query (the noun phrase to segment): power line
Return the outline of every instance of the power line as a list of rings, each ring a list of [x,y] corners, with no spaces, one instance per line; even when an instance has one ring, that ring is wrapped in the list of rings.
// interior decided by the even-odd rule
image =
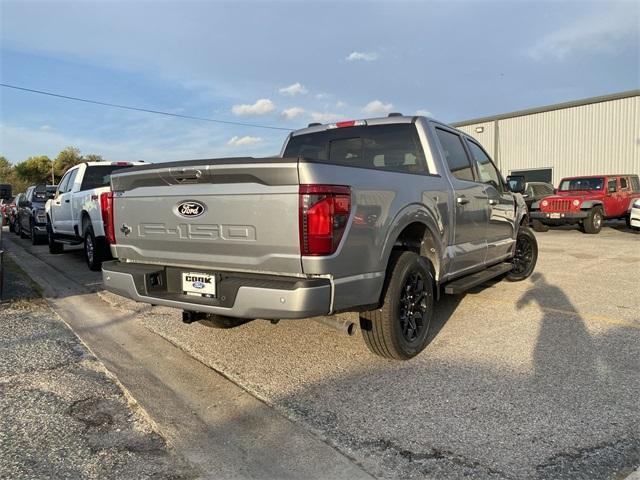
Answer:
[[[88,99],[58,94],[50,92],[23,87],[2,83],[0,83],[0,86],[7,88],[33,93],[50,96],[63,99],[93,104],[110,107],[162,115],[187,119],[203,121],[239,126],[268,129],[276,130],[291,131],[295,129],[280,127],[230,121],[172,113],[156,110],[142,108],[123,105]]]

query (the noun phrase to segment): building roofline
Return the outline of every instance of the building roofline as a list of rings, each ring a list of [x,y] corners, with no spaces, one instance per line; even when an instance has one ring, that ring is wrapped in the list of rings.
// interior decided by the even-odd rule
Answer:
[[[636,89],[627,91],[606,95],[587,98],[579,100],[565,102],[539,107],[527,109],[496,115],[483,117],[452,123],[453,127],[459,127],[471,125],[479,123],[483,123],[540,113],[587,105],[609,101],[633,97],[640,96],[640,89]]]

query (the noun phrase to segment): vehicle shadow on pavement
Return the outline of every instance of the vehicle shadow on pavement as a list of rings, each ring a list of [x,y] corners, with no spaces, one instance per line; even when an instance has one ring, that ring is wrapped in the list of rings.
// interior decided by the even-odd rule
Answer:
[[[463,297],[444,296],[436,308],[432,336],[433,343],[416,359],[406,362],[391,362],[370,357],[354,361],[351,373],[327,377],[288,396],[269,400],[296,419],[319,431],[341,450],[351,452],[369,471],[378,476],[402,478],[459,478],[470,475],[474,478],[623,478],[640,465],[640,438],[637,427],[640,417],[638,409],[640,344],[637,330],[631,327],[596,324],[590,328],[562,289],[548,282],[544,275],[537,273],[516,303],[516,321],[505,315],[494,318],[497,331],[506,335],[498,339],[485,335],[477,341],[455,337],[443,327],[455,316],[451,329],[459,329],[460,318],[454,315]],[[504,363],[490,361],[500,357],[500,343],[510,343],[507,327],[530,330],[534,341],[531,349]],[[499,350],[495,356],[474,355],[486,340],[488,349]],[[466,335],[475,336],[474,325],[466,324]],[[552,297],[553,308],[546,307]]]

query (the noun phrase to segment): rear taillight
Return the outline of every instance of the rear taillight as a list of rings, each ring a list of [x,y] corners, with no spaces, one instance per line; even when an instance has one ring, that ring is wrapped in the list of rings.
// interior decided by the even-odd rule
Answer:
[[[106,240],[110,244],[116,244],[114,222],[113,199],[113,192],[109,191],[110,192],[105,192],[100,195],[100,205]]]
[[[299,208],[300,246],[302,255],[329,255],[335,252],[345,231],[349,217],[351,205],[351,189],[347,186],[323,185],[299,185]]]

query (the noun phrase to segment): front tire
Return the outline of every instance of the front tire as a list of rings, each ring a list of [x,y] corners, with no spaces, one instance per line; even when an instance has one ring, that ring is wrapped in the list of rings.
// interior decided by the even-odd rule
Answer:
[[[532,227],[534,231],[539,232],[547,232],[550,228],[550,227],[539,220],[535,218],[532,222]]]
[[[372,353],[387,358],[399,360],[407,360],[419,354],[427,345],[430,324],[433,317],[434,292],[434,280],[427,260],[413,252],[405,251],[393,260],[392,268],[388,273],[388,280],[384,293],[382,307],[373,311],[363,313],[360,318],[361,331],[366,345]]]
[[[534,233],[527,227],[521,226],[517,236],[514,256],[512,260],[513,267],[506,277],[508,281],[522,281],[529,277],[533,272],[537,263],[538,251],[538,245]]]
[[[105,259],[106,243],[103,238],[96,238],[92,226],[88,225],[85,229],[84,238],[84,248],[85,258],[88,268],[93,271],[101,271],[102,263]]]
[[[583,223],[584,233],[589,234],[598,234],[601,230],[604,219],[604,215],[601,207],[595,207],[590,210],[588,217],[584,219]]]
[[[32,245],[39,245],[40,243],[40,239],[38,235],[37,235],[35,231],[35,227],[33,223],[30,226],[30,236]]]

